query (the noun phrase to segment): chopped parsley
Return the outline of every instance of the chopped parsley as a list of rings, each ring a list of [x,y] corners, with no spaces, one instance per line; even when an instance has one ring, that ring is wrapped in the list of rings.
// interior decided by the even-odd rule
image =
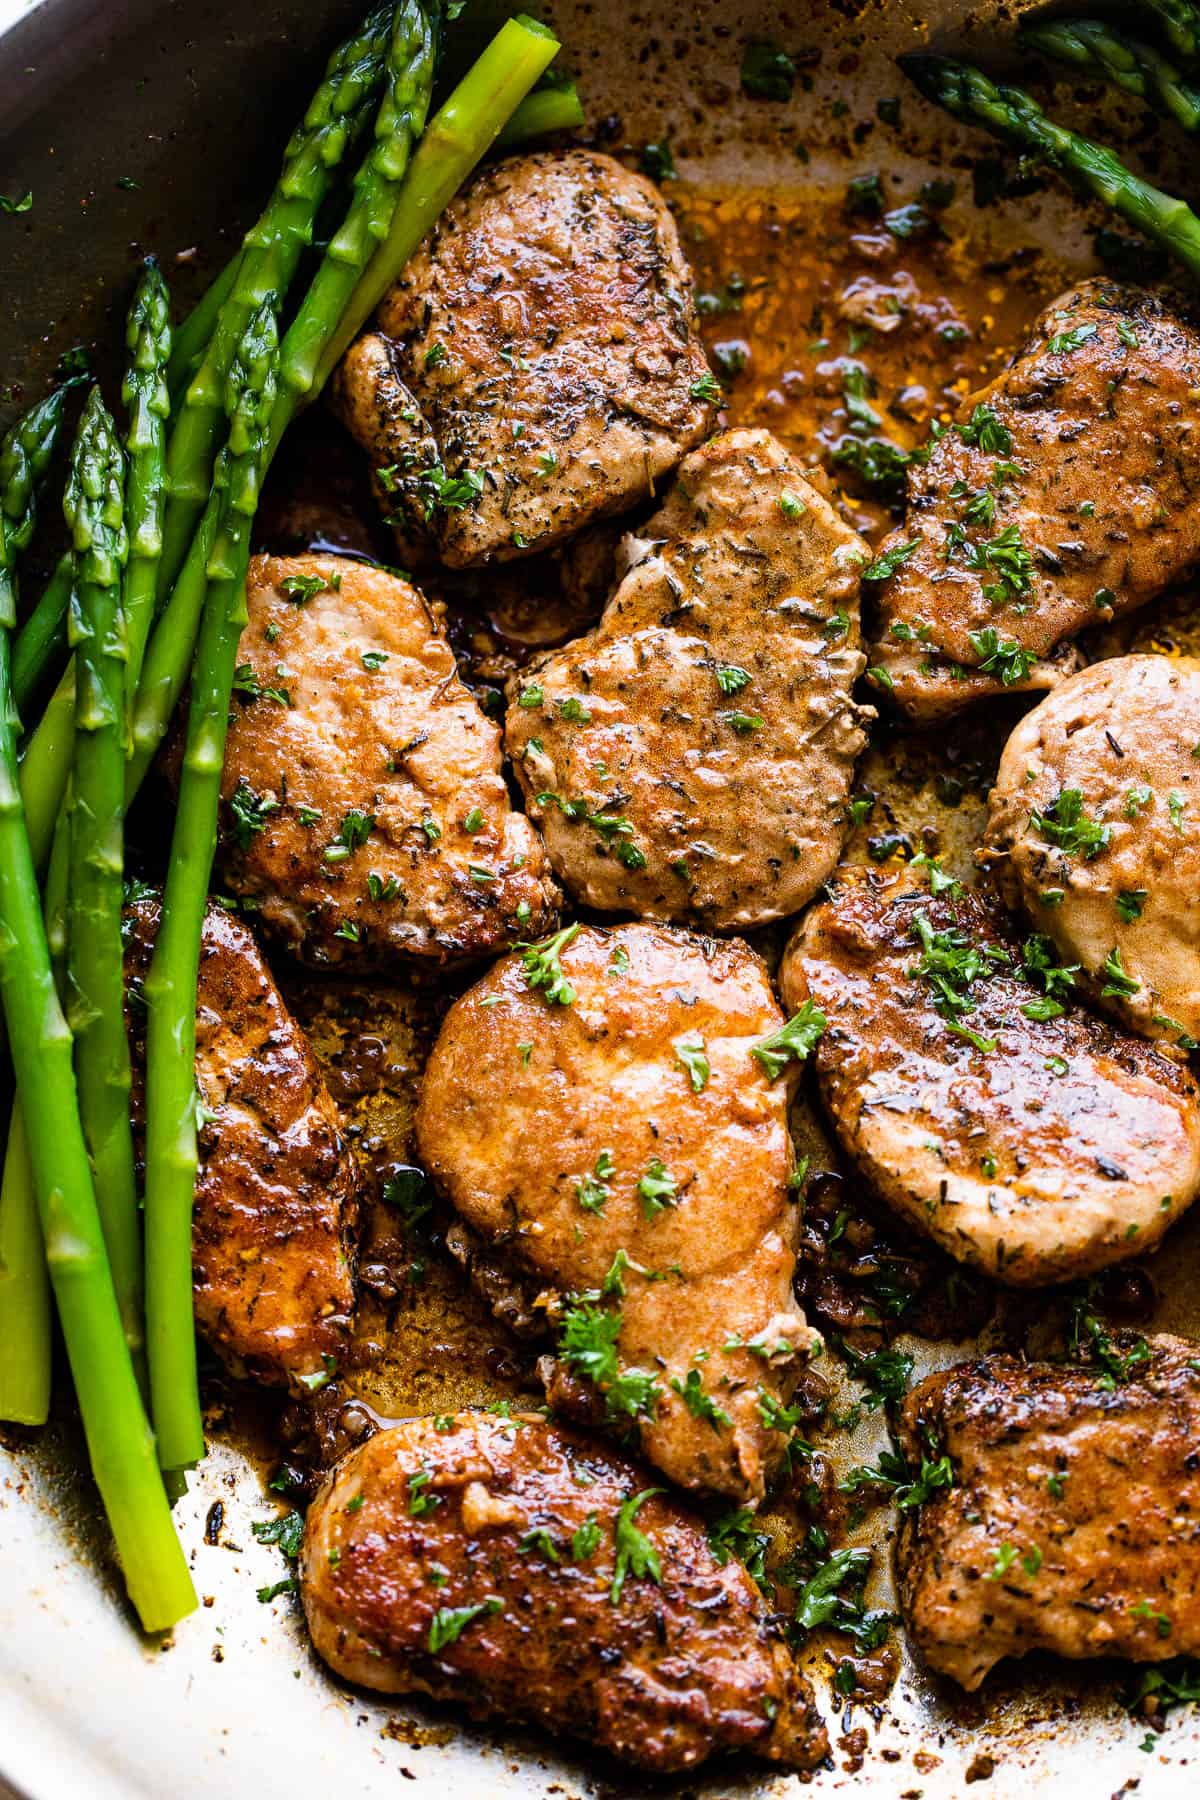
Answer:
[[[769,1080],[774,1081],[783,1073],[790,1060],[804,1062],[814,1049],[826,1027],[826,1017],[811,999],[806,999],[802,1007],[783,1027],[751,1046],[750,1053],[765,1071]]]
[[[615,1527],[616,1562],[609,1598],[614,1605],[620,1601],[627,1576],[651,1579],[656,1585],[662,1581],[661,1559],[649,1539],[634,1523],[640,1508],[651,1498],[666,1491],[652,1487],[627,1499],[618,1511]]]
[[[719,404],[723,397],[723,391],[717,379],[710,370],[689,386],[689,398],[712,404]]]
[[[617,1170],[611,1149],[602,1149],[597,1157],[592,1174],[584,1176],[576,1185],[575,1196],[579,1205],[586,1211],[601,1212],[611,1195],[611,1189],[607,1184]]]
[[[1089,819],[1084,812],[1082,791],[1076,787],[1063,788],[1045,812],[1031,811],[1030,822],[1043,837],[1070,856],[1078,856],[1087,861],[1093,860],[1111,841],[1111,827]]]
[[[1115,901],[1116,910],[1122,922],[1131,923],[1141,917],[1147,896],[1147,890],[1140,889],[1130,890],[1118,890]]]
[[[295,1561],[299,1555],[304,1533],[304,1518],[300,1512],[293,1510],[266,1521],[253,1521],[251,1528],[255,1538],[259,1543],[276,1545],[289,1561]]]
[[[360,658],[363,667],[369,672],[376,672],[390,659],[388,653],[377,650],[369,650],[361,653]]]
[[[1052,335],[1047,342],[1047,349],[1054,354],[1067,354],[1077,349],[1097,334],[1098,326],[1094,323],[1088,323]]]
[[[974,982],[994,965],[1008,961],[1007,953],[990,945],[978,946],[957,929],[944,932],[935,931],[926,914],[918,911],[909,930],[922,946],[921,960],[909,970],[909,976],[926,980],[934,990],[934,1007],[951,1031],[985,1054],[996,1049],[997,1040],[980,1035],[961,1022],[963,1016],[976,1010],[971,991]]]
[[[289,690],[281,686],[274,687],[264,685],[251,664],[243,662],[235,670],[231,689],[254,700],[263,699],[269,700],[282,707],[289,708],[293,705]]]
[[[703,1037],[695,1030],[676,1040],[673,1046],[676,1057],[688,1074],[693,1092],[697,1094],[704,1092],[710,1078],[710,1066]]]
[[[458,1640],[467,1626],[482,1615],[494,1615],[502,1610],[503,1604],[499,1598],[493,1597],[482,1603],[456,1608],[438,1608],[431,1622],[427,1640],[427,1650],[435,1654]]]
[[[721,695],[728,696],[736,695],[749,684],[752,678],[748,671],[738,666],[729,664],[716,664],[714,672]]]
[[[408,1513],[414,1517],[424,1516],[441,1504],[441,1497],[437,1494],[425,1492],[432,1477],[433,1470],[423,1466],[408,1478]]]
[[[344,815],[336,838],[323,852],[323,860],[328,863],[339,863],[347,860],[354,851],[364,846],[375,827],[377,817],[355,808],[350,810]]]
[[[284,577],[278,585],[279,591],[286,595],[295,605],[302,606],[318,594],[328,591],[339,592],[341,585],[341,572],[334,572],[331,576],[294,574]]]
[[[708,1422],[715,1431],[731,1425],[730,1416],[718,1406],[704,1388],[700,1371],[693,1367],[688,1371],[685,1381],[673,1376],[670,1383],[671,1388],[681,1396],[689,1413],[696,1419]]]
[[[790,98],[796,77],[796,66],[790,55],[775,44],[764,40],[753,40],[747,44],[742,61],[740,76],[743,91],[752,97],[777,102],[785,102]]]
[[[228,803],[233,823],[234,841],[240,849],[247,849],[254,838],[265,829],[267,818],[279,809],[279,802],[265,794],[257,794],[242,776],[238,781]]]
[[[769,1533],[755,1529],[756,1515],[744,1508],[735,1507],[713,1520],[708,1529],[708,1544],[716,1560],[723,1566],[732,1558],[738,1560],[760,1587],[765,1587],[767,1581],[765,1557],[773,1539]]]
[[[572,1561],[579,1562],[590,1560],[602,1542],[602,1533],[598,1523],[598,1514],[594,1511],[590,1511],[584,1521],[573,1533],[571,1541]]]
[[[889,579],[896,571],[898,567],[910,557],[919,546],[920,538],[914,538],[883,552],[863,571],[863,581],[881,582]]]
[[[1103,964],[1103,973],[1106,978],[1106,983],[1101,991],[1102,997],[1114,997],[1129,998],[1139,990],[1141,983],[1126,971],[1119,947],[1114,946]]]
[[[651,1159],[644,1174],[639,1178],[636,1188],[637,1195],[641,1201],[644,1218],[652,1220],[669,1207],[677,1204],[678,1196],[676,1180],[657,1155]]]
[[[1008,458],[1013,448],[1011,433],[991,407],[981,402],[975,406],[968,423],[956,426],[959,437],[966,443],[977,447],[985,453]]]
[[[546,1004],[568,1006],[574,1002],[576,993],[561,967],[561,954],[574,940],[582,927],[576,922],[539,943],[520,946],[526,983],[532,990],[542,990]]]
[[[478,471],[466,469],[456,476],[450,476],[441,464],[435,464],[421,472],[417,485],[423,503],[425,520],[430,521],[437,510],[446,511],[461,510],[473,504],[483,493],[485,484],[483,475]]]
[[[969,641],[979,660],[980,672],[998,674],[1004,687],[1016,685],[1027,678],[1037,659],[1034,653],[1022,648],[1015,640],[1003,641],[994,627],[990,626],[969,634]]]

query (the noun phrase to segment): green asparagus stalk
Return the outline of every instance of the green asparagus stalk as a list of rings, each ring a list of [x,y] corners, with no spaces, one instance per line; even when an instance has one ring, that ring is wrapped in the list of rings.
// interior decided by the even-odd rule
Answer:
[[[1130,37],[1103,21],[1054,20],[1025,28],[1020,39],[1026,47],[1068,65],[1097,73],[1138,99],[1156,104],[1188,132],[1200,131],[1200,89],[1186,82],[1173,65],[1155,49]]]
[[[168,388],[173,401],[195,374],[214,331],[222,308],[232,292],[244,251],[240,244],[225,266],[174,334],[167,374]]]
[[[93,389],[84,412],[63,506],[76,556],[72,623],[76,672],[75,748],[69,826],[69,910],[66,922],[68,1019],[73,1035],[81,1122],[88,1147],[111,1274],[127,1342],[137,1368],[143,1349],[141,1244],[130,1111],[131,1069],[125,1022],[121,926],[124,827],[126,631],[122,605],[122,582],[129,545],[125,521],[123,460],[114,425],[104,409],[98,389]],[[48,893],[48,938],[58,901]]]
[[[316,398],[348,347],[460,186],[487,151],[561,47],[551,32],[536,21],[519,14],[505,23],[428,125],[415,152],[387,234],[343,306],[339,319],[329,321],[320,355],[313,361],[309,344],[303,359],[315,369],[305,399]]]
[[[182,565],[209,495],[213,458],[223,425],[222,400],[226,376],[248,320],[269,296],[284,297],[305,247],[310,243],[317,213],[339,162],[372,115],[383,73],[390,35],[391,5],[377,6],[356,34],[334,52],[319,88],[287,148],[279,180],[261,216],[244,238],[244,251],[197,371],[188,385],[168,443],[167,470],[170,496],[165,517],[158,589],[160,601],[167,597]]]
[[[495,140],[495,149],[504,152],[529,140],[560,132],[576,129],[584,124],[584,113],[574,82],[564,86],[541,89],[531,93],[522,101]]]
[[[1110,150],[1052,122],[1026,92],[1010,86],[997,86],[975,68],[932,55],[914,53],[900,58],[900,66],[923,94],[959,118],[972,122],[1040,157],[1053,168],[1099,198],[1142,233],[1161,245],[1194,275],[1200,277],[1200,218],[1183,202],[1136,176]]]
[[[29,1146],[45,1250],[94,1473],[110,1521],[131,1598],[146,1630],[165,1630],[194,1608],[196,1599],[182,1550],[174,1531],[113,1288],[80,1119],[72,1062],[72,1039],[57,997],[17,780],[15,711],[12,704],[9,631],[0,629],[0,990],[18,1084],[29,1127]]]
[[[314,399],[349,342],[441,212],[559,49],[557,41],[531,20],[510,20],[504,25],[426,129],[400,188],[388,236],[351,289],[352,264],[333,256],[333,273],[322,283],[319,271],[281,348],[291,380],[277,400],[266,456],[271,459],[301,399]],[[215,502],[210,500],[170,599],[150,638],[132,722],[133,749],[129,766],[128,793],[136,791],[160,745],[181,694],[206,592],[205,569],[215,530]],[[344,242],[370,248],[371,238],[360,224],[350,227],[348,219]],[[44,753],[37,756],[32,775],[38,786],[48,787]],[[394,110],[402,130],[406,128],[404,107]],[[310,385],[302,392],[307,370],[315,369]]]
[[[126,520],[129,547],[121,601],[124,620],[126,667],[123,687],[130,698],[136,693],[145,647],[154,616],[158,564],[163,545],[163,519],[166,494],[165,453],[169,400],[165,375],[172,343],[168,289],[154,258],[147,258],[127,317],[126,342],[129,358],[121,393],[129,420],[126,438],[128,461]]]
[[[389,230],[414,144],[424,128],[432,90],[437,35],[426,0],[398,0],[388,56],[386,88],[376,121],[374,143],[355,175],[352,199],[342,225],[329,243],[298,316],[283,343],[280,359],[280,428],[273,434],[277,441],[298,400],[308,394],[312,386],[317,361],[329,338],[329,320],[340,318],[362,274]]]
[[[51,461],[61,428],[67,391],[64,385],[29,410],[11,429],[0,446],[0,624],[9,629],[16,623],[16,564],[20,553],[29,545],[36,521],[36,493]]]
[[[66,645],[68,608],[70,603],[72,562],[68,552],[61,558],[35,607],[25,620],[13,644],[13,690],[18,712],[23,716],[56,656]]]
[[[227,725],[240,636],[246,621],[245,584],[252,520],[258,500],[277,382],[278,338],[273,310],[265,304],[251,319],[227,380],[229,440],[213,475],[220,508],[191,686],[186,740],[173,836],[155,950],[144,985],[147,1004],[145,1202],[147,1326],[152,1406],[162,1467],[179,1470],[197,1462],[204,1448],[197,1389],[192,1292],[192,1209],[197,1168],[195,1062],[196,996],[202,927],[215,844]]]
[[[0,1193],[0,1334],[4,1347],[0,1360],[0,1419],[32,1426],[44,1424],[48,1416],[51,1391],[51,1293],[29,1149],[19,1102],[14,1104]]]
[[[1200,9],[1190,0],[1141,0],[1144,10],[1158,17],[1164,35],[1174,52],[1185,61],[1191,63],[1200,59]]]

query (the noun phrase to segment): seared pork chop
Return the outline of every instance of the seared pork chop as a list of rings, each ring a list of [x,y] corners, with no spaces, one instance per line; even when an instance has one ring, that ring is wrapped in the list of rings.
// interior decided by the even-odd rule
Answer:
[[[977,890],[957,890],[939,875],[937,898],[920,872],[889,881],[864,869],[844,869],[829,901],[811,911],[789,944],[781,970],[781,991],[793,1011],[810,998],[828,1021],[815,1055],[818,1086],[839,1140],[886,1201],[954,1256],[1012,1285],[1061,1282],[1152,1249],[1200,1189],[1200,1093],[1180,1061],[1088,1014],[1071,1000],[1071,980],[1044,937],[1020,940]]]
[[[784,1026],[762,963],[746,946],[630,924],[607,930],[573,927],[554,941],[558,950],[504,957],[451,1007],[427,1065],[416,1118],[421,1159],[468,1225],[548,1290],[542,1305],[560,1325],[559,1360],[545,1370],[555,1404],[598,1411],[610,1428],[636,1429],[647,1457],[680,1484],[756,1499],[787,1444],[778,1415],[817,1336],[806,1325],[790,1291],[799,1214],[789,1195],[788,1076],[776,1078],[751,1051]]]
[[[858,593],[867,547],[804,478],[794,458],[767,431],[739,429],[714,439],[683,462],[668,500],[626,548],[634,562],[594,630],[522,671],[508,715],[505,739],[556,872],[575,897],[592,907],[728,930],[748,928],[799,910],[833,870],[840,850],[855,759],[865,743],[864,712],[851,701],[851,685],[864,666],[858,627]]]
[[[930,1376],[909,1394],[902,1412],[901,1443],[911,1467],[948,1456],[954,1484],[937,1488],[918,1510],[902,1512],[897,1558],[901,1605],[907,1627],[928,1663],[974,1690],[999,1660],[1042,1648],[1070,1658],[1119,1656],[1143,1663],[1200,1651],[1200,1356],[1197,1346],[1169,1336],[1115,1346],[1124,1374],[991,1356]]]
[[[926,462],[909,466],[907,521],[881,545],[881,557],[898,565],[883,588],[877,642],[870,653],[874,678],[912,718],[931,720],[1005,688],[1050,688],[1079,666],[1070,643],[1085,626],[1130,612],[1152,599],[1196,561],[1200,541],[1200,332],[1155,294],[1104,280],[1090,280],[1065,293],[1044,311],[1026,345],[993,384],[966,400],[955,423],[932,445]]]
[[[443,561],[455,567],[526,555],[559,542],[590,521],[653,497],[657,484],[711,427],[720,393],[699,340],[690,275],[671,214],[654,186],[607,156],[580,149],[512,158],[484,171],[445,212],[378,310],[376,330],[351,347],[335,380],[335,401],[347,426],[372,457],[387,512],[407,541],[414,531],[431,531]]]
[[[353,1270],[361,1182],[331,1097],[305,1037],[292,1019],[249,931],[225,910],[213,905],[206,915],[201,950],[197,1006],[196,1083],[202,1110],[193,1229],[194,1304],[197,1323],[205,1338],[235,1372],[269,1384],[305,1385],[305,1378],[326,1375],[348,1346],[355,1295]],[[141,1112],[144,1012],[136,1000],[149,965],[158,923],[158,903],[142,899],[127,914],[127,975],[135,1068],[135,1118]]]
[[[1135,1030],[1189,1047],[1200,1036],[1200,660],[1141,655],[1107,659],[1074,676],[1022,719],[1006,745],[990,800],[988,829],[981,860],[990,867],[1010,905],[1023,907],[1037,929],[1052,939],[1064,961],[1079,965],[1093,997]]]
[[[477,956],[545,931],[554,920],[557,894],[538,835],[511,806],[501,770],[500,734],[459,679],[446,637],[422,595],[406,581],[373,566],[338,557],[253,558],[247,588],[248,613],[223,776],[222,878],[231,891],[254,902],[264,922],[306,963],[380,967],[407,956],[438,961]]]
[[[383,1693],[421,1692],[465,1702],[477,1715],[524,1719],[579,1737],[646,1770],[691,1769],[719,1751],[743,1749],[792,1767],[812,1768],[829,1748],[810,1690],[770,1626],[766,1605],[743,1566],[713,1555],[702,1522],[664,1494],[636,1464],[531,1414],[504,1420],[469,1411],[445,1420],[413,1419],[373,1437],[336,1467],[309,1512],[300,1569],[302,1599],[316,1649],[341,1676]]]

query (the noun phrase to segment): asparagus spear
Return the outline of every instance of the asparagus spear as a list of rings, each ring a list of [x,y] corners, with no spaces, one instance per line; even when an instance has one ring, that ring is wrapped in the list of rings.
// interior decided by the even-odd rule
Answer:
[[[324,78],[286,150],[281,175],[263,213],[244,238],[244,250],[197,372],[189,384],[168,444],[167,467],[170,499],[166,510],[158,592],[163,601],[178,573],[209,495],[213,456],[221,430],[224,383],[247,322],[268,296],[286,294],[335,170],[352,142],[369,121],[384,71],[392,7],[377,6],[357,33],[332,54]]]
[[[146,1630],[165,1630],[197,1604],[187,1566],[173,1528],[112,1285],[80,1119],[72,1062],[72,1039],[56,994],[17,779],[15,728],[10,675],[11,606],[6,602],[0,618],[0,953],[0,989],[18,1085],[29,1123],[29,1145],[47,1259],[83,1420],[92,1466],[116,1540],[130,1595]]]
[[[75,563],[72,627],[76,659],[76,729],[69,831],[68,1018],[74,1037],[80,1115],[90,1156],[108,1259],[126,1339],[137,1366],[143,1348],[141,1254],[133,1144],[129,1113],[131,1074],[124,1015],[123,951],[121,933],[125,752],[124,675],[127,643],[122,605],[122,580],[129,543],[125,524],[123,458],[114,427],[95,387],[85,407],[64,501],[64,513],[72,533]]]
[[[158,563],[162,548],[162,527],[166,492],[165,459],[166,424],[170,409],[165,375],[172,344],[168,291],[155,258],[147,257],[127,317],[126,343],[129,356],[121,394],[129,419],[126,440],[128,475],[126,506],[128,553],[122,597],[126,650],[125,691],[130,697],[135,693],[154,612]]]
[[[286,358],[292,385],[280,391],[271,428],[268,459],[273,455],[300,401],[316,396],[347,345],[445,206],[556,53],[558,42],[533,21],[514,19],[504,25],[425,130],[400,189],[389,233],[346,298],[353,266],[337,260],[328,280],[315,279],[283,344],[280,363]],[[133,717],[129,791],[139,786],[164,736],[181,693],[205,595],[205,568],[216,517],[211,500],[168,604],[155,627],[149,643]],[[46,747],[32,744],[26,758],[35,757],[32,780],[41,789],[52,785],[44,769]],[[369,249],[371,240],[355,228],[346,238]],[[302,392],[306,369],[315,369],[310,385]],[[404,111],[396,114],[404,130]]]
[[[9,627],[16,622],[16,565],[19,554],[28,546],[36,521],[36,492],[52,457],[61,428],[67,388],[61,386],[27,412],[7,434],[0,449],[0,615]]]
[[[328,321],[340,317],[364,269],[388,232],[414,144],[424,128],[431,95],[436,55],[436,35],[425,0],[398,0],[389,48],[386,85],[375,126],[375,141],[355,175],[352,198],[343,223],[330,242],[297,318],[285,338],[280,357],[280,427],[272,434],[277,441],[295,409],[296,400],[311,390],[317,359],[328,338]]]
[[[68,552],[61,558],[35,607],[25,620],[14,641],[12,659],[12,676],[15,701],[19,713],[24,714],[55,656],[66,645],[68,612],[71,593],[71,559]]]
[[[584,123],[584,113],[574,82],[558,87],[540,89],[529,94],[521,103],[495,140],[495,149],[505,151],[530,139],[577,128]]]
[[[1145,10],[1157,16],[1165,36],[1174,51],[1188,63],[1200,59],[1200,9],[1189,0],[1141,0]]]
[[[215,844],[226,733],[239,640],[246,621],[245,587],[250,527],[258,499],[277,380],[278,340],[274,311],[266,304],[252,316],[228,376],[226,406],[230,421],[229,442],[217,461],[213,486],[219,498],[218,524],[207,568],[208,586],[192,678],[185,750],[159,928],[145,989],[147,1003],[145,1200],[147,1328],[153,1413],[163,1468],[182,1469],[199,1460],[204,1446],[197,1391],[192,1292],[191,1226],[196,1169],[195,1016],[201,934]]]
[[[958,117],[978,124],[1027,151],[1037,153],[1052,167],[1104,201],[1144,235],[1160,243],[1194,275],[1200,275],[1200,219],[1182,201],[1158,189],[1129,170],[1111,151],[1051,121],[1028,94],[1014,87],[996,85],[975,68],[937,56],[915,53],[899,58],[900,66],[923,94]]]
[[[220,312],[232,292],[244,251],[241,244],[175,333],[167,373],[167,380],[172,402],[195,373],[215,329]]]
[[[1184,80],[1172,64],[1156,50],[1101,21],[1055,20],[1027,27],[1021,34],[1024,46],[1062,62],[1098,73],[1138,99],[1156,102],[1188,132],[1200,131],[1200,90]]]
[[[349,345],[469,173],[492,146],[509,119],[554,58],[561,46],[545,26],[521,14],[506,22],[430,122],[416,150],[388,232],[347,301],[339,319],[332,321],[306,396],[310,400],[320,392]]]

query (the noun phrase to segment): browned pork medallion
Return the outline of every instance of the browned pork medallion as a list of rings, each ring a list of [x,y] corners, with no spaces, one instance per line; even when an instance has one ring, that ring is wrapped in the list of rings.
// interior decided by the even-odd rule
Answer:
[[[902,1412],[901,1445],[913,1466],[945,1455],[954,1478],[916,1510],[902,1513],[897,1564],[904,1621],[927,1662],[973,1690],[1002,1658],[1042,1648],[1069,1658],[1119,1656],[1146,1663],[1200,1651],[1200,1347],[1169,1336],[1108,1347],[1118,1370],[1030,1363],[998,1354],[930,1376],[908,1395]]]
[[[870,654],[876,680],[912,718],[931,719],[1005,688],[1050,688],[1078,665],[1070,642],[1085,626],[1132,611],[1156,596],[1195,561],[1200,543],[1200,333],[1159,297],[1139,288],[1091,279],[1048,306],[1009,369],[964,404],[955,423],[932,445],[927,461],[909,466],[907,520],[881,545],[880,556],[896,566],[883,591],[877,640]]]
[[[1017,1286],[1065,1281],[1153,1248],[1200,1189],[1200,1094],[1181,1061],[1081,1010],[1071,1001],[1072,978],[1045,937],[1020,938],[979,892],[916,869],[896,879],[849,867],[840,871],[831,900],[812,910],[787,947],[781,973],[782,993],[793,1010],[810,997],[828,1021],[815,1056],[820,1092],[841,1143],[885,1200],[957,1258]]]
[[[862,666],[857,602],[867,547],[805,479],[793,457],[767,431],[740,430],[715,438],[683,463],[665,505],[623,549],[631,566],[594,630],[531,666],[517,681],[506,727],[507,746],[559,878],[583,903],[724,930],[751,927],[800,909],[834,868],[845,831],[845,807],[870,712],[856,707],[849,692]]]
[[[452,650],[425,599],[406,580],[344,557],[254,558],[247,587],[249,622],[244,631],[223,775],[222,874],[229,889],[253,901],[263,920],[307,963],[380,966],[399,956],[445,961],[484,953],[544,932],[554,922],[557,894],[537,832],[511,806],[501,769],[500,735],[457,676]]]
[[[351,348],[336,377],[335,397],[346,424],[372,457],[386,514],[397,517],[403,544],[428,531],[444,561],[454,567],[519,556],[553,545],[591,520],[653,498],[657,482],[710,430],[720,396],[697,333],[691,278],[670,212],[654,186],[603,154],[574,150],[510,159],[484,172],[448,209],[379,308],[376,330]]]
[[[355,1161],[341,1133],[339,1116],[307,1041],[292,1019],[250,933],[221,907],[211,906],[206,916],[201,948],[197,1005],[196,1083],[202,1110],[193,1230],[194,1303],[197,1323],[204,1336],[234,1371],[268,1383],[303,1384],[303,1378],[324,1374],[348,1347],[354,1302],[354,1248],[360,1185]],[[134,1111],[140,1119],[144,1010],[136,1002],[157,933],[158,903],[142,899],[127,914],[127,974],[137,1082]]]
[[[769,1623],[766,1604],[743,1566],[713,1554],[701,1521],[654,1486],[636,1465],[534,1415],[502,1420],[469,1411],[444,1420],[414,1419],[374,1436],[335,1468],[309,1512],[300,1569],[302,1598],[315,1647],[340,1675],[383,1693],[421,1692],[461,1702],[478,1715],[525,1718],[584,1739],[648,1770],[690,1769],[722,1750],[748,1750],[793,1767],[812,1768],[829,1748],[810,1690]]]
[[[989,805],[988,829],[982,856],[1012,906],[1020,906],[1069,963],[1078,965],[1091,995],[1137,1031],[1193,1049],[1200,1033],[1200,660],[1138,654],[1105,660],[1072,677],[1021,720],[1006,745]]]
[[[544,1367],[553,1402],[637,1434],[649,1459],[680,1484],[746,1497],[759,1497],[788,1440],[781,1412],[816,1336],[803,1321],[790,1289],[799,1216],[789,1191],[787,1049],[778,1042],[784,1023],[760,959],[747,948],[651,926],[626,925],[607,930],[572,926],[543,948],[505,958],[451,1007],[428,1063],[416,1118],[421,1159],[467,1223],[546,1293],[542,1305],[559,1327],[558,1360]]]

